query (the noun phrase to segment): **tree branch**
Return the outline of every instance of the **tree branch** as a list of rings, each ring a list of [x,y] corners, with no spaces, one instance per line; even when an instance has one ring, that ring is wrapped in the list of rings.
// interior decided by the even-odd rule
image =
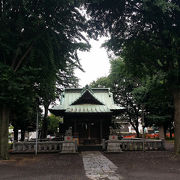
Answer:
[[[30,46],[26,51],[19,61],[14,70],[14,72],[16,72],[22,63],[25,58],[31,50],[33,45],[31,44]]]
[[[12,62],[11,67],[14,68],[17,56],[18,56],[18,50],[17,48],[16,53],[14,57]]]

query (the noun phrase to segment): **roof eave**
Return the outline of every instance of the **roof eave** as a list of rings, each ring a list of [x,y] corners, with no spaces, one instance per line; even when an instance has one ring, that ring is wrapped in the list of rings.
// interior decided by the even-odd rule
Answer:
[[[112,114],[114,112],[65,112],[64,115],[65,115],[72,114],[70,115],[75,114]]]
[[[58,109],[49,109],[49,111],[53,114],[57,116],[64,116],[65,110],[65,109],[60,110]]]

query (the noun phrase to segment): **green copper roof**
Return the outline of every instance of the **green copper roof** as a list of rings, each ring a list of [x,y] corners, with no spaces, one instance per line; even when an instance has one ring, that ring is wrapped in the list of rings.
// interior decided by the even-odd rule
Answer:
[[[110,92],[108,88],[94,88],[90,89],[87,85],[84,89],[79,88],[75,88],[65,89],[60,98],[60,105],[54,107],[49,111],[55,114],[58,114],[57,111],[62,113],[58,113],[60,114],[65,113],[110,113],[116,111],[120,111],[119,112],[125,108],[121,107],[120,107],[115,104],[114,103],[113,96],[111,92]]]
[[[96,98],[98,97],[95,97],[93,92],[88,89],[84,90],[81,94],[81,96],[76,99],[71,105],[72,105],[88,104],[89,102],[89,104],[100,105],[105,105]]]
[[[104,112],[109,112],[109,113],[111,112],[106,106],[102,105],[82,104],[83,105],[69,106],[66,110],[66,112],[76,113],[80,112],[78,113],[86,113],[90,112],[88,113]]]

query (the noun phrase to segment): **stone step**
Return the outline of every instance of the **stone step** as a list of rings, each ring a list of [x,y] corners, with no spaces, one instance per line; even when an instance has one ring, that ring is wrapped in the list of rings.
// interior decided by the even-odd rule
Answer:
[[[102,146],[100,145],[82,145],[78,146],[78,151],[102,151]]]

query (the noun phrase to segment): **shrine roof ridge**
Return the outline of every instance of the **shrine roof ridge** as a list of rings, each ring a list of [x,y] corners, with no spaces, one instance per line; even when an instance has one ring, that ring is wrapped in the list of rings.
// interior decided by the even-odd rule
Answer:
[[[63,90],[64,92],[69,91],[81,91],[84,89],[82,88],[66,88]],[[97,91],[103,90],[104,91],[110,91],[110,88],[89,88],[94,91],[94,90]]]

